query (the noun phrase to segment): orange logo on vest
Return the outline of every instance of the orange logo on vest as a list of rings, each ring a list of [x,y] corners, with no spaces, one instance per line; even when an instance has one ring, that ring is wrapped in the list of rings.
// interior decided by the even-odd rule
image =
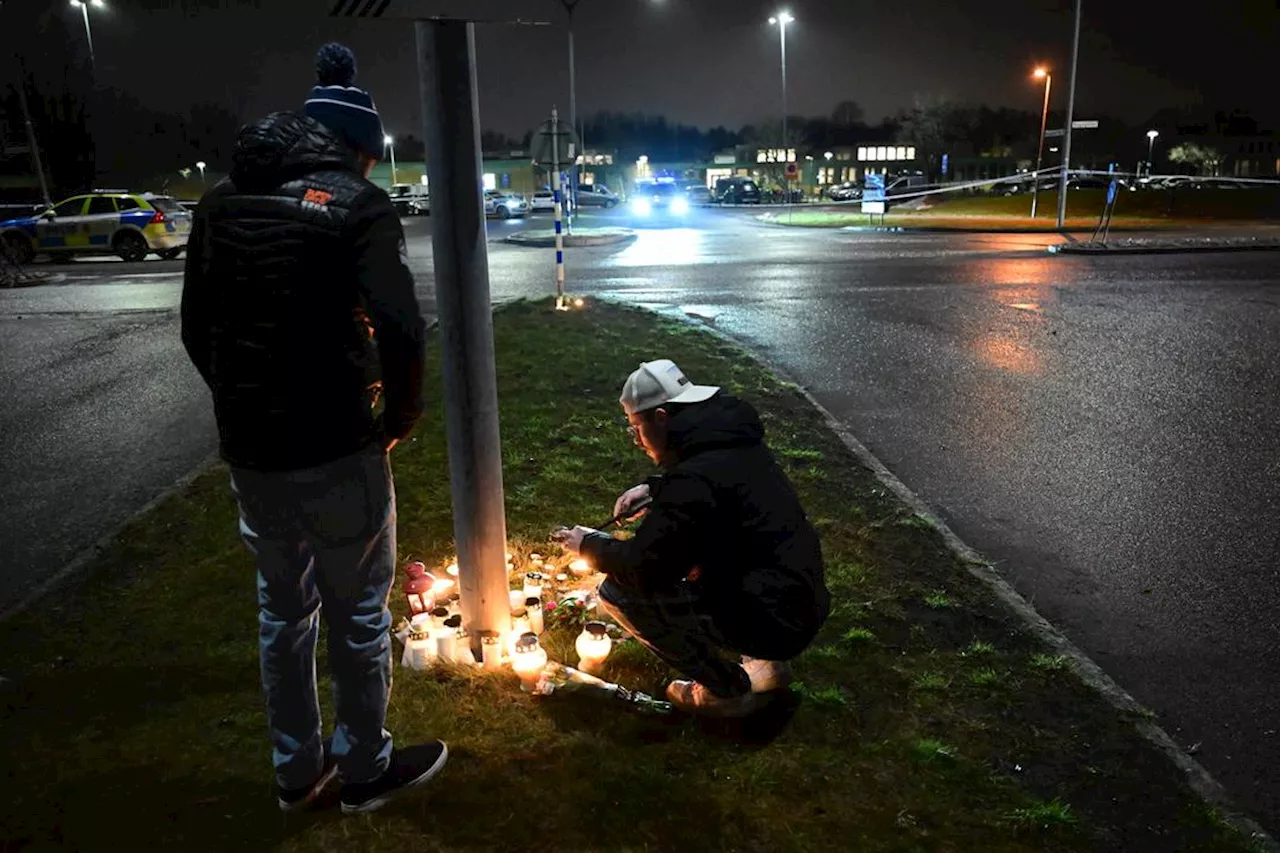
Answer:
[[[307,189],[303,201],[319,205],[324,205],[333,198],[333,194],[328,192],[316,189]]]

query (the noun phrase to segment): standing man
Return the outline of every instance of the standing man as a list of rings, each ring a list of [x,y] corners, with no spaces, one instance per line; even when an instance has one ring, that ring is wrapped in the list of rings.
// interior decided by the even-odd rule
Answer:
[[[694,385],[672,361],[663,359],[641,364],[624,385],[620,400],[632,439],[664,472],[627,491],[616,501],[615,514],[622,517],[648,505],[647,514],[633,539],[621,541],[584,526],[558,531],[555,537],[608,576],[599,588],[600,604],[627,630],[685,677],[668,685],[667,696],[677,706],[692,713],[714,716],[746,716],[758,706],[758,694],[787,686],[791,677],[788,661],[808,646],[828,615],[829,602],[819,541],[791,484],[764,443],[764,429],[753,407],[716,387]]]
[[[241,130],[230,175],[201,199],[188,248],[181,310],[183,343],[212,392],[223,457],[231,467],[242,537],[256,558],[262,678],[281,810],[305,808],[340,773],[344,813],[374,811],[396,794],[423,783],[441,770],[449,754],[442,741],[396,749],[384,726],[391,684],[390,614],[386,604],[396,565],[396,509],[388,453],[412,431],[420,415],[425,335],[400,223],[387,194],[367,179],[383,148],[383,128],[369,93],[354,87],[355,55],[341,44],[327,44],[317,53],[317,82],[301,114],[278,112]],[[337,705],[332,744],[323,740],[314,666],[320,609],[328,624],[328,648]],[[380,395],[385,399],[381,415],[373,414]]]

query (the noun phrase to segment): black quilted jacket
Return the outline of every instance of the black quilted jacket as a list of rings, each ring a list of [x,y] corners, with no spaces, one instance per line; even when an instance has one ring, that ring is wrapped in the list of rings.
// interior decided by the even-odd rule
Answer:
[[[819,539],[806,516],[793,487],[764,442],[764,429],[752,405],[722,392],[704,403],[685,406],[669,421],[668,440],[676,459],[660,476],[649,480],[653,502],[633,539],[618,541],[603,533],[590,534],[583,542],[583,554],[615,582],[642,592],[661,593],[697,569],[694,586],[717,627],[737,652],[770,660],[788,660],[808,646],[828,615],[830,603]]]
[[[260,470],[291,470],[319,465],[349,455],[386,436],[407,436],[420,416],[424,326],[407,261],[402,227],[387,194],[357,173],[354,156],[327,128],[304,116],[279,112],[241,130],[230,177],[208,191],[198,207],[188,248],[181,310],[183,343],[213,394],[223,457],[233,465]],[[383,415],[375,419],[374,407],[380,392],[386,397]]]

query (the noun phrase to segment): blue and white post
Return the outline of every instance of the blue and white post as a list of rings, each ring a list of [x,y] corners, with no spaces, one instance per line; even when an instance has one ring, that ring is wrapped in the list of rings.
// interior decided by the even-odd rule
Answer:
[[[557,291],[556,310],[567,310],[568,306],[564,291],[565,278],[563,232],[563,199],[558,142],[559,138],[558,117],[558,110],[553,107],[552,116],[552,170],[553,210],[556,260],[555,273]]]

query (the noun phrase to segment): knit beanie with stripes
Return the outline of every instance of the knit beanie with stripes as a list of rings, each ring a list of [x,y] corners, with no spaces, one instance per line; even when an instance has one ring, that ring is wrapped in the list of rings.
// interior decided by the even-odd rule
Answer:
[[[355,56],[349,48],[339,43],[328,43],[319,49],[316,59],[317,81],[304,105],[304,113],[324,125],[336,134],[352,149],[374,159],[380,159],[383,150],[384,132],[379,115],[369,93],[352,85],[356,75]]]

